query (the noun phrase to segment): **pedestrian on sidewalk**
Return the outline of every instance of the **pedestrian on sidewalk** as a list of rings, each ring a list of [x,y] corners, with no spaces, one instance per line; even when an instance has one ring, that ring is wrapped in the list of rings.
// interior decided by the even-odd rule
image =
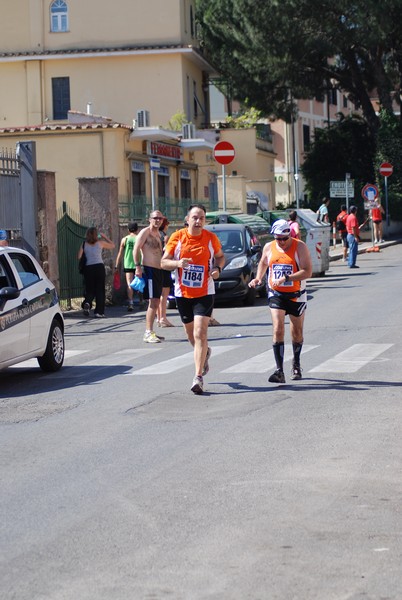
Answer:
[[[283,368],[284,358],[285,316],[289,315],[291,336],[293,349],[293,361],[291,373],[291,380],[300,380],[302,376],[300,359],[304,338],[303,332],[305,311],[307,306],[307,296],[305,282],[312,274],[312,266],[310,253],[306,244],[302,241],[291,237],[289,223],[283,219],[278,219],[272,226],[271,230],[274,240],[264,246],[261,258],[258,266],[256,278],[250,281],[249,286],[254,287],[260,286],[268,269],[267,287],[268,291],[268,304],[271,314],[273,329],[273,349],[276,365],[276,371],[269,377],[268,382],[285,383],[285,377]]]
[[[163,269],[163,284],[161,297],[157,313],[157,320],[158,326],[163,328],[170,327],[174,327],[173,323],[170,322],[167,317],[167,302],[170,291],[173,284],[172,281],[171,272],[167,270]],[[168,238],[168,231],[169,221],[165,216],[159,228],[159,230],[162,246],[162,251],[164,251]]]
[[[8,245],[7,234],[6,230],[0,229],[0,247],[7,247]]]
[[[322,223],[329,224],[329,218],[328,207],[330,203],[330,199],[324,197],[321,205],[317,211],[317,221]]]
[[[158,209],[150,213],[149,220],[150,225],[142,230],[138,235],[135,243],[134,250],[135,276],[141,278],[145,274],[145,279],[144,298],[149,301],[148,307],[146,313],[146,326],[143,341],[147,343],[159,343],[164,340],[164,337],[156,335],[153,328],[162,293],[163,283],[163,271],[161,267],[162,249],[162,244],[159,233],[159,227],[163,220],[164,216]]]
[[[297,239],[301,239],[300,228],[299,224],[297,220],[297,212],[294,210],[289,213],[289,220],[288,222],[290,226],[290,233],[291,237]]]
[[[360,240],[360,229],[358,221],[356,214],[357,212],[357,208],[355,205],[351,205],[349,210],[349,214],[346,220],[347,237],[347,241],[349,249],[349,255],[348,264],[349,268],[359,268],[356,262],[358,251],[358,244]]]
[[[171,271],[175,270],[175,292],[177,307],[189,341],[194,349],[194,355],[195,375],[192,383],[191,390],[194,394],[203,394],[203,377],[209,372],[209,365],[208,361],[212,351],[208,346],[208,326],[213,309],[215,292],[214,279],[218,279],[220,273],[224,265],[224,256],[219,239],[214,233],[204,229],[206,218],[206,208],[200,204],[190,206],[187,215],[188,226],[173,233],[168,240],[162,260],[162,267]]]
[[[135,277],[135,267],[133,251],[139,228],[137,222],[132,222],[127,225],[129,234],[122,238],[118,254],[115,263],[115,271],[118,271],[122,257],[123,257],[123,270],[125,274],[127,287],[128,305],[128,310],[130,313],[133,309],[134,291],[130,285]],[[142,303],[142,294],[141,294],[140,300]]]
[[[336,227],[341,237],[342,242],[343,256],[343,261],[346,262],[347,258],[348,246],[347,237],[346,220],[348,216],[346,209],[346,205],[342,204],[341,207],[341,212],[337,215],[336,220]]]
[[[83,269],[83,273],[85,289],[85,296],[81,306],[82,306],[85,316],[89,316],[93,301],[95,300],[94,317],[101,318],[105,318],[105,285],[106,277],[105,268],[102,256],[102,251],[106,249],[111,250],[115,248],[115,244],[103,233],[98,233],[97,227],[91,227],[87,229],[85,240],[81,246],[78,253],[78,261],[84,253],[86,258],[86,263]]]
[[[370,214],[371,220],[372,218],[374,237],[374,244],[384,242],[383,237],[383,228],[382,221],[385,211],[378,199],[374,207],[371,209]]]

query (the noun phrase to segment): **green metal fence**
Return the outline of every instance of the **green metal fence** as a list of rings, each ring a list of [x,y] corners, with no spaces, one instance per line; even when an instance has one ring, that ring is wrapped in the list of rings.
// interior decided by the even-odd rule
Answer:
[[[201,203],[206,207],[207,211],[218,210],[218,202],[216,201],[190,199],[188,198],[155,198],[155,207],[159,210],[172,222],[182,222],[187,212],[189,205],[197,203]],[[120,224],[125,224],[131,221],[142,222],[147,222],[149,214],[152,210],[152,199],[146,196],[136,196],[131,199],[123,198],[119,198],[119,220]]]
[[[73,307],[73,300],[83,298],[83,278],[78,269],[77,253],[85,237],[86,231],[89,225],[78,222],[81,218],[77,215],[72,215],[71,210],[68,210],[64,202],[63,206],[58,213],[57,231],[58,249],[58,258],[60,285],[60,301],[63,308],[69,309]]]

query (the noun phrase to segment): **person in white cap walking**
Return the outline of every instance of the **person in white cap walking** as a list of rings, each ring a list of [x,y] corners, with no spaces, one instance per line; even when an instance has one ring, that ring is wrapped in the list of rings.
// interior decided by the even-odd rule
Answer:
[[[290,331],[293,349],[293,361],[291,373],[291,380],[298,380],[302,378],[300,362],[303,340],[304,315],[307,304],[307,295],[305,287],[305,280],[311,277],[312,271],[311,256],[306,244],[302,241],[291,237],[289,222],[283,219],[279,219],[272,225],[271,233],[274,237],[274,241],[267,243],[264,247],[261,259],[258,266],[256,278],[250,281],[249,286],[253,287],[260,286],[268,269],[267,287],[268,293],[268,303],[271,314],[273,329],[273,348],[276,365],[276,370],[269,378],[269,382],[280,383],[285,383],[285,377],[283,369],[284,357],[285,315],[289,314],[290,324]]]

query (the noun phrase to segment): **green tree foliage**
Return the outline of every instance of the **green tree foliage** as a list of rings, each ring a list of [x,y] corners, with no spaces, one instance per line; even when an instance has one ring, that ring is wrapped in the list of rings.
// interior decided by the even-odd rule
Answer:
[[[380,114],[380,126],[377,138],[377,150],[375,162],[375,167],[376,177],[382,200],[383,205],[385,205],[385,178],[379,174],[379,166],[384,162],[390,162],[393,166],[393,174],[388,179],[388,205],[390,217],[396,220],[402,220],[402,128],[399,120],[395,115],[383,110]]]
[[[256,125],[258,121],[261,117],[261,112],[252,107],[253,108],[243,110],[237,115],[228,116],[225,121],[226,125],[231,128],[238,129],[247,129],[252,127]]]
[[[361,204],[360,190],[366,183],[375,181],[373,164],[375,155],[375,142],[366,121],[358,115],[347,117],[339,115],[338,122],[325,129],[316,129],[315,134],[315,140],[306,156],[304,163],[301,169],[306,182],[306,187],[310,197],[312,198],[311,207],[316,210],[321,202],[322,197],[329,196],[329,181],[345,181],[345,173],[350,173],[355,185],[355,204]],[[333,200],[329,208],[336,212],[341,202]],[[331,215],[332,220],[337,215]]]
[[[173,131],[181,131],[184,124],[188,123],[185,113],[181,110],[174,114],[170,119],[168,123],[167,128]]]
[[[380,106],[390,112],[394,102],[400,103],[402,76],[402,30],[400,26],[401,0],[354,0],[211,0],[196,0],[197,17],[201,27],[203,48],[206,55],[227,81],[235,99],[245,102],[266,114],[289,120],[292,109],[292,98],[322,98],[330,86],[340,87],[361,108],[372,132],[378,131],[379,120],[370,98],[371,93],[378,94]]]

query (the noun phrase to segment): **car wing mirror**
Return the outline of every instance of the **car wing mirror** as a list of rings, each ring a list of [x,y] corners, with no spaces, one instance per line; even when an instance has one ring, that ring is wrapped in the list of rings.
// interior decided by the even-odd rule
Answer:
[[[8,286],[0,289],[0,299],[4,301],[5,301],[18,298],[20,294],[20,292],[17,288],[13,287],[8,287]]]

